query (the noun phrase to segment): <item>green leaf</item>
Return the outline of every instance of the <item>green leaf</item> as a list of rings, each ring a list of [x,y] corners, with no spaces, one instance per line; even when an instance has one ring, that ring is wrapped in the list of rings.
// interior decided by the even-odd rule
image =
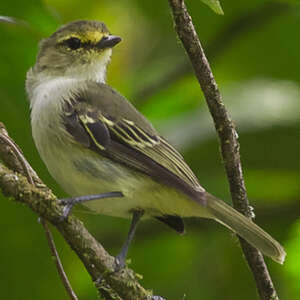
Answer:
[[[223,15],[224,13],[219,1],[217,0],[202,0],[202,2],[203,2],[209,6],[214,12],[218,14]]]

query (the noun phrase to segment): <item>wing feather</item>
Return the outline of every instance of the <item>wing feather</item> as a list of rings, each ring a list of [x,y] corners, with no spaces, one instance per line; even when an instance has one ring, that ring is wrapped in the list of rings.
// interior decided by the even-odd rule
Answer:
[[[85,90],[85,98],[78,96],[71,105],[66,106],[63,122],[67,131],[82,145],[95,151],[120,163],[153,177],[155,180],[160,181],[175,187],[196,199],[201,199],[200,195],[205,191],[201,186],[193,172],[185,162],[181,154],[166,141],[163,137],[159,136],[150,124],[132,107],[127,103],[127,107],[126,118],[122,113],[118,116],[112,114],[113,108],[104,111],[105,106],[100,107],[99,103],[95,100],[93,95],[88,96]],[[136,114],[137,122],[129,119],[128,117],[133,116]],[[89,97],[93,97],[93,101],[89,101]],[[117,99],[123,102],[124,99]],[[87,137],[89,141],[87,144]]]
[[[112,138],[115,137],[120,142],[144,154],[167,169],[198,191],[204,191],[193,172],[185,162],[182,157],[166,140],[159,136],[152,136],[136,125],[133,121],[122,119],[116,122],[111,121],[109,118],[105,117],[99,112],[98,116],[98,120],[106,125],[108,130],[110,133]],[[96,138],[96,133],[92,131],[89,124],[97,122],[90,117],[81,115],[79,118],[82,122],[89,135],[93,141],[99,148],[100,150],[104,150],[100,140]]]

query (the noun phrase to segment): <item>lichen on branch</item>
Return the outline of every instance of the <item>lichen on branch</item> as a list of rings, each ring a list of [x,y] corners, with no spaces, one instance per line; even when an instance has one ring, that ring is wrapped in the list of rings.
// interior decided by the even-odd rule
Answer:
[[[80,259],[95,283],[101,277],[101,281],[95,286],[105,299],[118,299],[131,300],[135,299],[148,300],[152,299],[152,292],[147,290],[140,285],[138,281],[138,277],[133,270],[127,268],[115,273],[115,260],[103,247],[88,231],[81,222],[75,216],[70,216],[66,219],[63,218],[63,207],[57,198],[48,187],[44,185],[27,161],[24,159],[33,180],[39,184],[30,184],[25,176],[26,171],[10,147],[18,146],[10,139],[13,143],[6,143],[6,137],[9,137],[2,123],[0,123],[0,188],[5,196],[11,197],[17,201],[23,203],[32,209],[35,213],[55,226]],[[5,166],[4,161],[9,167]]]

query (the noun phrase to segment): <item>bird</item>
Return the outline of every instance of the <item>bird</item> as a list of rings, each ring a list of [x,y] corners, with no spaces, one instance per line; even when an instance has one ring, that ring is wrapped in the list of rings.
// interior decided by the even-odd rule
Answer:
[[[99,214],[132,219],[127,238],[116,260],[120,268],[125,267],[128,248],[140,219],[154,218],[166,224],[180,234],[184,233],[183,217],[196,217],[212,219],[225,226],[275,261],[282,264],[286,255],[284,248],[271,236],[252,221],[224,202],[211,194],[204,189],[182,156],[127,99],[106,83],[106,73],[112,54],[112,49],[123,40],[118,36],[112,35],[103,22],[88,20],[77,20],[64,25],[47,38],[43,39],[40,43],[35,65],[27,71],[26,90],[30,102],[32,134],[36,147],[50,174],[70,197],[61,202],[65,205],[68,216],[71,207],[76,203],[81,202],[92,211]]]

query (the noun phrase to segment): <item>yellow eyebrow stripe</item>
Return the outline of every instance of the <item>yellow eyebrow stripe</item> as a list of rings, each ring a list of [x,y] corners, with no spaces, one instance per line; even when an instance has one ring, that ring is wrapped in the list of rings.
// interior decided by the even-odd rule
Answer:
[[[73,33],[65,36],[61,38],[58,42],[62,42],[69,39],[73,37],[76,38],[80,39],[83,43],[87,42],[96,43],[100,41],[103,37],[108,36],[108,33],[103,33],[99,31],[86,31],[88,32],[78,33]]]

